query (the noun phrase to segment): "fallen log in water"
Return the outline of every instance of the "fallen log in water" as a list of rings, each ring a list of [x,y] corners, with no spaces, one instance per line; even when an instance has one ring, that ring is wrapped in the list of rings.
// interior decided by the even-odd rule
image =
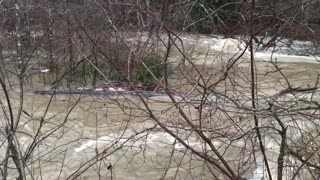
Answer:
[[[164,92],[143,91],[98,91],[80,90],[38,90],[33,92],[36,94],[41,95],[80,95],[99,96],[116,96],[127,95],[138,96],[138,94],[139,94],[144,97],[161,96],[163,96],[167,94]]]
[[[91,96],[110,97],[131,96],[138,97],[139,95],[145,98],[156,101],[163,102],[169,102],[173,101],[171,99],[166,92],[142,91],[99,91],[84,89],[86,90],[42,90],[34,91],[35,94],[40,95],[76,95]],[[182,103],[193,104],[193,105],[201,103],[201,97],[199,97],[182,93],[176,92],[170,92],[174,99],[180,103]]]

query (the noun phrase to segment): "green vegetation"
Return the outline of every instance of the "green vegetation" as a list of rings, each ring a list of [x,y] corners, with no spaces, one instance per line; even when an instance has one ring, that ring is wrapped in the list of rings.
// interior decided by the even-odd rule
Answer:
[[[142,83],[148,87],[153,86],[156,82],[156,77],[159,81],[163,77],[164,73],[165,64],[164,63],[164,57],[158,54],[151,53],[144,57],[142,57],[141,61],[138,59],[134,59],[134,65],[132,68],[131,81],[134,83]],[[95,74],[95,68],[89,62],[85,61],[76,69],[76,74],[77,81],[81,81],[82,84],[94,84],[93,81],[96,80],[103,80],[103,75],[99,74],[100,73]],[[123,82],[128,80],[127,77],[127,64],[119,64],[119,66],[115,68],[106,66],[103,73],[110,80],[115,81],[119,81]],[[103,67],[104,61],[98,62],[98,67]],[[127,63],[124,60],[123,63]],[[96,75],[98,77],[93,77]],[[145,65],[144,67],[143,62]]]
[[[164,70],[165,66],[164,62],[163,57],[157,54],[152,54],[142,60],[148,68],[148,69],[143,66],[142,63],[138,62],[138,71],[134,81],[142,82],[147,85],[152,85],[155,81],[154,76],[153,78],[152,73],[157,79],[160,79],[164,74]],[[152,74],[150,73],[151,70]]]
[[[85,82],[89,81],[93,81],[94,77],[94,73],[95,69],[92,67],[90,63],[85,61],[82,65],[82,75],[83,79]]]

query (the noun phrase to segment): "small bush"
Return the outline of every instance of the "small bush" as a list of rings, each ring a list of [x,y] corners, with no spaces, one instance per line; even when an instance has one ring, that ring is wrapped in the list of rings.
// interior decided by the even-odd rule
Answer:
[[[92,81],[94,77],[93,78],[94,74],[94,69],[89,62],[84,62],[82,68],[83,79],[86,81]]]
[[[125,77],[119,73],[115,71],[115,72],[110,73],[108,78],[113,81],[121,81],[121,82],[125,81]]]
[[[139,63],[138,67],[138,71],[135,79],[136,81],[141,82],[147,85],[151,85],[155,83],[155,80],[153,76],[151,75],[153,74],[156,78],[160,79],[164,74],[164,67],[165,69],[164,58],[160,55],[156,54],[152,54],[142,60],[152,73],[149,72],[148,69],[143,66],[142,63]]]

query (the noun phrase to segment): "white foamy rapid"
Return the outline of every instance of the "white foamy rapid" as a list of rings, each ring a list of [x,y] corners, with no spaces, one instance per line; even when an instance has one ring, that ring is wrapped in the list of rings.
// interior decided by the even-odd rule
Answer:
[[[294,63],[320,63],[320,57],[318,56],[311,56],[297,55],[287,54],[284,52],[279,51],[275,52],[269,49],[270,50],[260,51],[254,51],[254,56],[256,60],[266,61],[268,62],[272,61],[273,62]],[[227,53],[230,54],[234,55],[238,55],[244,51],[245,50],[246,50],[245,55],[249,53],[247,48],[247,51],[246,48],[246,44],[240,40],[236,39],[229,38],[225,39],[214,39],[215,43],[211,46],[211,49],[217,52]],[[300,51],[308,50],[306,49],[302,49],[300,44],[300,46],[295,45],[295,46],[291,48],[291,51],[296,52],[298,55]],[[306,44],[310,44],[310,42],[302,42],[298,41],[294,44],[302,43]]]
[[[75,152],[80,152],[86,149],[90,148],[94,148],[95,146],[99,146],[104,144],[107,145],[123,144],[124,143],[128,146],[137,147],[141,145],[142,144],[146,144],[147,147],[151,150],[157,151],[159,148],[172,147],[173,143],[175,149],[183,149],[185,148],[182,144],[177,142],[175,144],[175,138],[168,134],[169,133],[159,132],[147,134],[145,133],[133,137],[131,132],[127,132],[129,133],[123,133],[126,135],[123,135],[112,133],[107,136],[103,136],[96,139],[87,140],[82,142],[80,146],[74,149]],[[196,148],[201,148],[203,144],[199,142],[197,142],[195,138],[189,138],[184,141],[190,146]]]
[[[210,48],[212,49],[219,52],[233,53],[237,53],[241,51],[245,50],[246,44],[236,39],[228,38],[226,39],[220,39]]]

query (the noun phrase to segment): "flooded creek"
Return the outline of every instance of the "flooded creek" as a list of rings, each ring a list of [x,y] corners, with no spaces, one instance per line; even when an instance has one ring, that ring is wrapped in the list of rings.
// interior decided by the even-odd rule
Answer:
[[[173,96],[175,103],[164,93],[147,96],[119,95],[106,96],[75,94],[34,94],[35,89],[28,89],[24,92],[23,109],[16,136],[18,140],[20,150],[30,157],[27,162],[26,175],[31,179],[94,179],[225,179],[218,169],[214,168],[209,162],[204,160],[201,155],[216,160],[222,164],[210,146],[212,144],[223,156],[232,169],[244,178],[255,180],[260,179],[266,176],[263,156],[259,149],[258,141],[255,132],[255,126],[252,116],[256,112],[261,127],[271,127],[271,131],[263,132],[263,140],[269,160],[272,173],[276,174],[277,162],[280,147],[277,121],[268,117],[268,103],[274,102],[274,111],[278,111],[288,130],[288,143],[294,144],[305,133],[317,128],[318,121],[292,111],[288,108],[304,107],[304,104],[295,104],[298,98],[319,101],[319,92],[300,95],[298,93],[279,98],[276,94],[286,89],[286,80],[281,78],[284,74],[294,87],[310,87],[315,85],[318,75],[319,64],[314,58],[283,55],[276,56],[283,74],[277,72],[269,73],[276,69],[271,63],[272,59],[268,53],[256,53],[257,83],[259,104],[257,110],[251,110],[249,68],[248,56],[243,56],[228,75],[234,79],[216,87],[208,96],[201,96],[204,90],[191,81],[200,82],[198,77],[193,74],[195,70],[191,68],[184,72],[184,79],[175,74],[174,78],[170,79],[170,83],[175,83],[172,88],[177,89],[188,96]],[[221,71],[228,63],[224,61],[234,55],[232,51],[227,52],[213,45],[220,40],[205,36],[197,37],[182,37],[184,41],[184,48],[192,54],[188,65],[192,64],[204,75],[203,79],[207,80],[208,84],[213,82],[220,77]],[[13,107],[13,115],[17,116],[19,105],[19,94],[17,90],[9,91]],[[170,55],[170,59],[178,71],[178,62],[182,56],[174,49]],[[1,136],[5,137],[6,121],[1,121]],[[0,157],[5,159],[6,151],[6,146],[1,146],[0,151]],[[9,170],[9,179],[14,179],[17,175],[16,170]],[[161,124],[177,135],[177,138],[165,131]],[[8,112],[0,111],[1,119],[8,117]],[[188,120],[197,126],[188,126]],[[319,112],[315,111],[312,115],[317,117]],[[4,100],[1,105],[8,108]],[[5,99],[2,91],[0,99]],[[208,142],[204,140],[203,136],[208,137]],[[202,153],[197,154],[189,148]],[[201,134],[197,129],[201,127]],[[305,123],[305,119],[311,120]],[[287,161],[292,162],[288,157]]]

